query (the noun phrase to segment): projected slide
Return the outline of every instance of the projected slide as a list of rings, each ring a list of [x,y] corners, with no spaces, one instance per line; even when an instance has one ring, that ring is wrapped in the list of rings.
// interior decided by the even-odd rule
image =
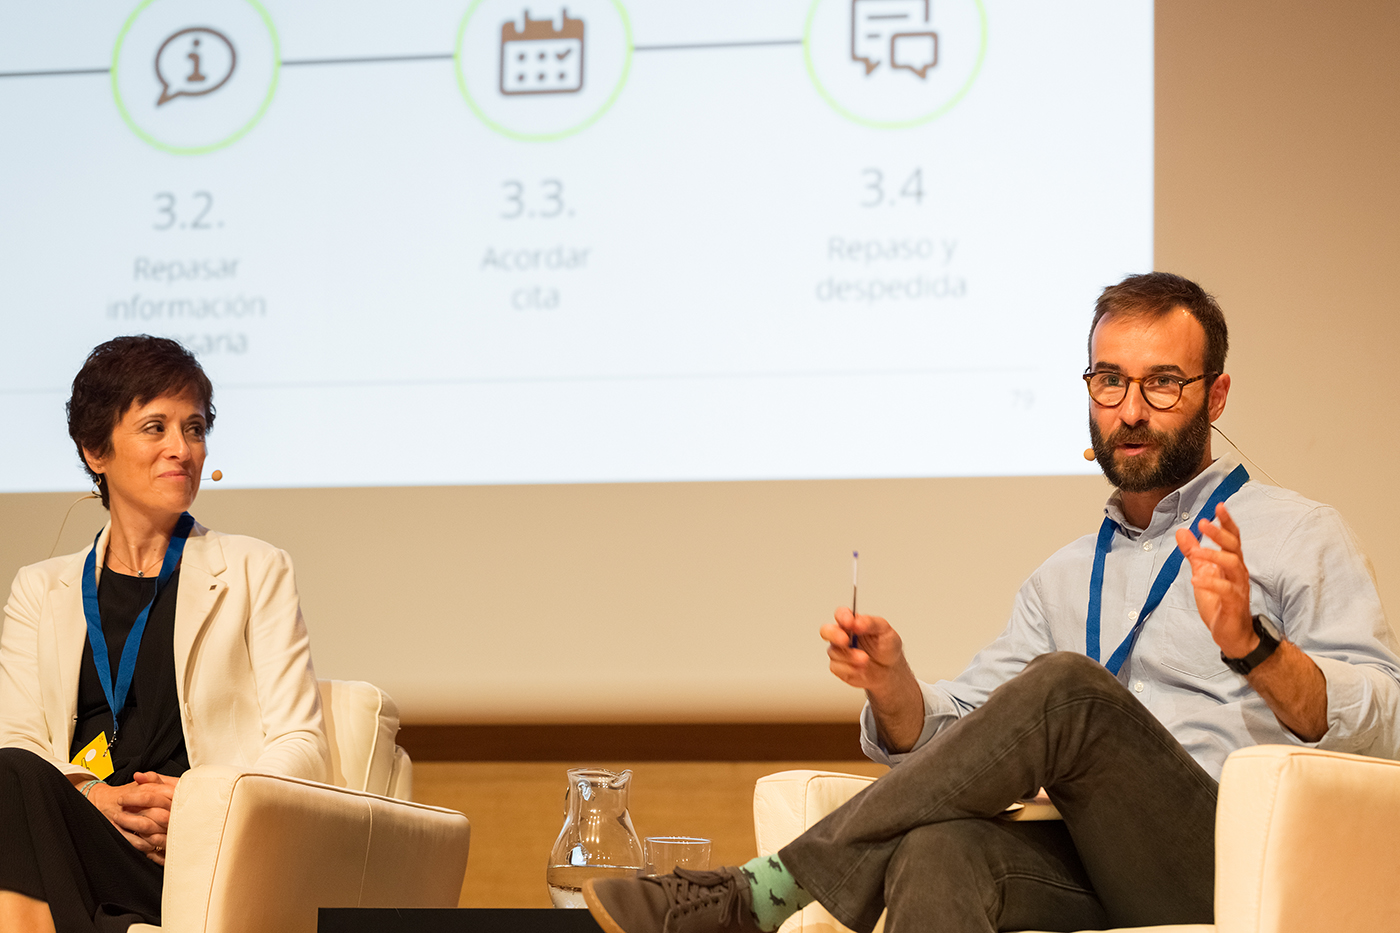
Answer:
[[[990,0],[546,0],[428,0],[394,3],[245,0],[88,1],[0,5],[0,278],[5,290],[0,324],[0,491],[78,489],[85,484],[62,424],[67,385],[89,347],[118,333],[176,336],[199,354],[215,382],[219,415],[209,459],[233,486],[264,487],[998,475],[1082,472],[1084,329],[1100,287],[1152,264],[1152,4],[1140,0],[1052,4]]]

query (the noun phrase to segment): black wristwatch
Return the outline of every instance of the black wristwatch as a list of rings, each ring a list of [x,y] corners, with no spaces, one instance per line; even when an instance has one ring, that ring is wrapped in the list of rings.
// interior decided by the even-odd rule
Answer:
[[[1262,615],[1252,616],[1253,628],[1260,641],[1258,646],[1246,656],[1242,658],[1228,658],[1222,652],[1221,659],[1230,669],[1241,675],[1247,675],[1273,654],[1283,639],[1282,634],[1270,619]]]

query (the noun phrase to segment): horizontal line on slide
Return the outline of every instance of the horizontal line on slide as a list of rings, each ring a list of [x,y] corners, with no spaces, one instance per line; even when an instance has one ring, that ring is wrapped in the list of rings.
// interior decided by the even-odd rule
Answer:
[[[409,55],[365,56],[313,59],[282,60],[280,64],[285,67],[329,65],[365,64],[453,60],[456,56],[452,53],[425,53]],[[676,44],[634,45],[633,52],[643,52],[791,46],[804,44],[802,39],[781,39]],[[12,72],[0,72],[0,78],[45,77],[77,75],[110,74],[110,68],[89,68],[85,69],[65,69]]]
[[[0,79],[5,78],[40,77],[101,74],[110,74],[110,68],[92,68],[88,69],[45,70],[35,71],[11,72],[0,72]]]
[[[455,56],[451,53],[427,53],[423,54],[386,56],[370,56],[316,59],[282,60],[281,65],[285,67],[312,65],[330,65],[405,62],[421,61],[452,60]]]
[[[803,45],[803,39],[783,39],[781,40],[763,40],[678,44],[634,45],[633,52],[718,49],[729,48],[765,47]]]

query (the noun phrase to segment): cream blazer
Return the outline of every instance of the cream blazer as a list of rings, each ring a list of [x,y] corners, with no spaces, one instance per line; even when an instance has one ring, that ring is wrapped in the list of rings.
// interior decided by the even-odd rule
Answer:
[[[330,773],[328,750],[317,685],[290,559],[285,552],[255,538],[214,532],[196,523],[189,535],[181,562],[173,641],[179,710],[191,767],[216,763],[244,770],[326,781]],[[79,671],[87,633],[82,601],[82,571],[89,549],[24,567],[15,577],[0,633],[0,747],[23,747],[50,761],[65,774],[88,774],[67,759],[76,724]],[[97,539],[99,576],[111,525]]]

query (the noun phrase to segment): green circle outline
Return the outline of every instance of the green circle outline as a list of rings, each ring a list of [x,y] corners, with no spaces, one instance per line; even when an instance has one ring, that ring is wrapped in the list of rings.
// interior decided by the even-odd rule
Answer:
[[[266,112],[276,91],[280,74],[280,41],[270,16],[264,7],[256,0],[245,0],[261,17],[272,40],[274,65],[271,85],[259,109],[246,124],[224,139],[205,146],[183,147],[166,144],[138,126],[125,107],[118,87],[117,72],[120,53],[127,34],[139,15],[157,0],[144,0],[127,19],[119,33],[113,53],[110,78],[113,95],[119,113],[130,129],[146,143],[160,150],[179,155],[196,155],[208,153],[229,145],[241,138],[259,122]]]
[[[481,122],[494,131],[509,138],[526,142],[544,142],[555,141],[582,131],[600,119],[619,97],[629,77],[633,51],[633,37],[627,12],[620,0],[611,0],[623,23],[626,54],[622,72],[610,96],[600,107],[578,124],[557,132],[539,134],[523,133],[510,129],[487,116],[468,90],[462,68],[462,44],[468,23],[477,10],[487,0],[474,0],[465,13],[457,32],[453,55],[458,87],[469,107]]]
[[[821,97],[840,115],[858,124],[877,129],[906,129],[927,123],[945,114],[966,95],[978,76],[985,59],[988,36],[988,17],[983,0],[974,0],[978,8],[981,30],[981,39],[977,59],[971,73],[962,86],[951,99],[930,113],[909,120],[895,121],[874,120],[860,116],[841,105],[823,85],[816,73],[811,51],[811,33],[817,9],[824,0],[813,0],[808,15],[803,38],[804,59],[809,77]]]

